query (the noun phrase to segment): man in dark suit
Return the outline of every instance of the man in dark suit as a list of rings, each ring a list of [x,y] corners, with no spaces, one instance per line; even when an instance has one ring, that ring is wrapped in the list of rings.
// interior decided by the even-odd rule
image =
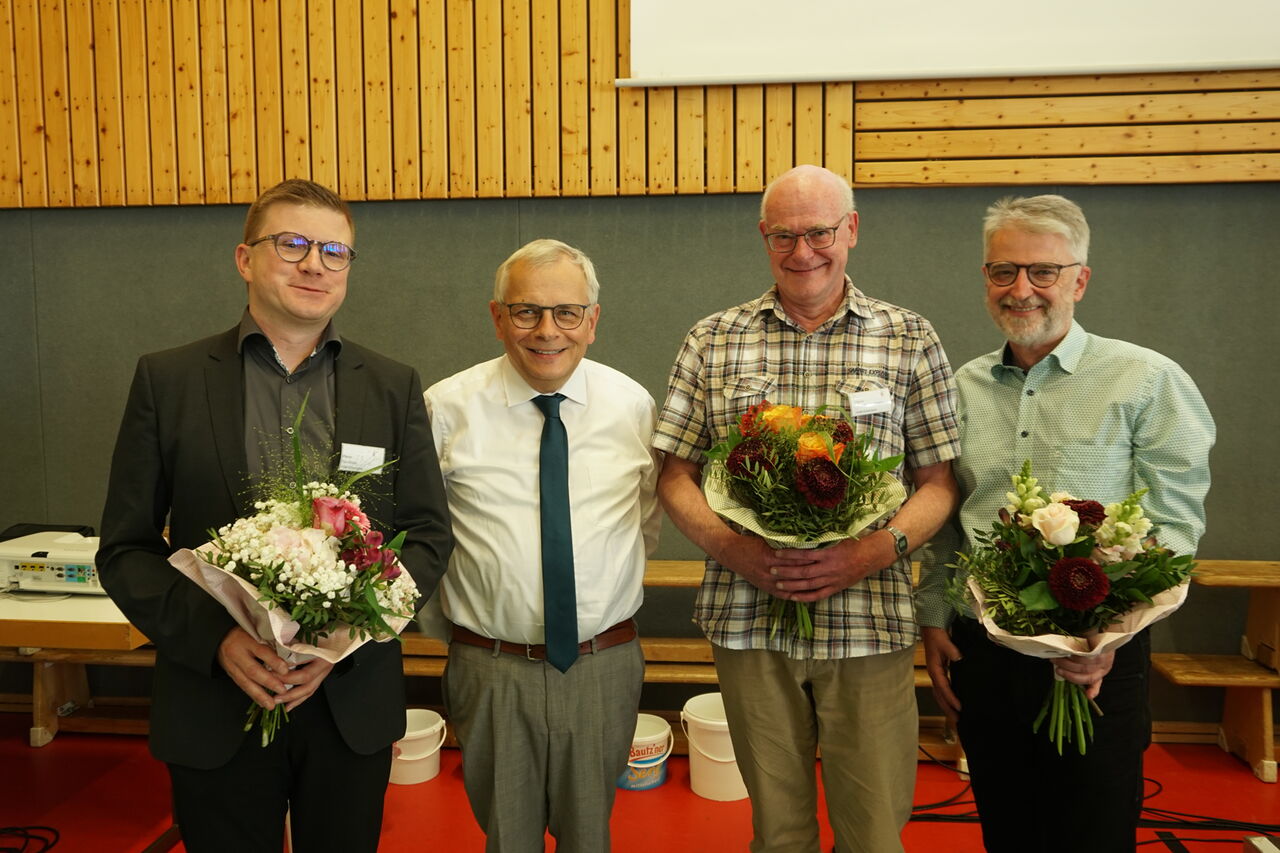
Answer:
[[[393,744],[405,731],[403,672],[398,642],[368,643],[336,666],[317,659],[292,669],[267,646],[257,642],[212,598],[167,562],[171,552],[208,542],[210,531],[254,512],[255,486],[281,474],[296,414],[306,396],[302,444],[350,471],[396,460],[381,473],[361,480],[362,509],[385,535],[407,531],[401,558],[426,600],[445,570],[452,543],[448,511],[417,371],[339,337],[330,322],[345,298],[354,231],[349,209],[334,193],[309,181],[289,180],[265,192],[250,209],[235,261],[248,290],[248,306],[238,327],[177,349],[143,356],[138,363],[114,453],[97,563],[104,586],[124,613],[156,646],[150,750],[170,768],[176,819],[188,851],[281,851],[285,812],[291,813],[294,850],[375,851]],[[250,699],[266,710],[282,703],[291,716],[268,747],[243,726]]]

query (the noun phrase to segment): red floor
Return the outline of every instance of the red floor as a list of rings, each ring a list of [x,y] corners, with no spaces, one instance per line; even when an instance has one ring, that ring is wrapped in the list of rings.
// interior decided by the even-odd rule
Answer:
[[[162,766],[149,757],[143,737],[62,734],[46,747],[34,750],[26,745],[26,716],[0,713],[0,827],[47,825],[62,834],[55,851],[82,853],[140,853],[169,826],[167,776]],[[690,791],[687,759],[672,758],[666,784],[646,792],[620,791],[612,821],[615,853],[662,853],[744,851],[750,838],[750,813],[748,801],[721,803],[702,799]],[[1147,755],[1148,791],[1162,789],[1148,800],[1147,807],[1250,822],[1280,823],[1280,786],[1259,782],[1240,762],[1211,745],[1156,744]],[[483,850],[483,838],[470,813],[462,788],[457,750],[444,750],[439,777],[414,786],[389,786],[382,849],[391,853],[429,849],[457,853]],[[911,821],[904,835],[908,853],[978,853],[981,849],[977,824]],[[1139,840],[1152,841],[1143,850],[1237,850],[1244,832],[1143,829]],[[955,814],[969,811],[964,781],[949,769],[921,763],[917,787],[916,804],[937,803],[959,795],[961,802],[944,810]],[[23,850],[14,839],[0,836],[0,850]],[[1182,844],[1157,841],[1157,830],[1177,837]],[[823,850],[829,850],[832,838],[823,816]],[[1233,844],[1209,843],[1209,839],[1236,840]],[[34,844],[29,851],[48,849]]]

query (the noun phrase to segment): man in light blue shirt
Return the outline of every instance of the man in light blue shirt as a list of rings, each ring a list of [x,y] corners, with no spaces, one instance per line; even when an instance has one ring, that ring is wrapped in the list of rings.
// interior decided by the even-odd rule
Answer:
[[[1025,853],[1133,851],[1142,797],[1142,762],[1150,731],[1147,691],[1150,643],[1145,630],[1115,653],[1047,662],[994,645],[974,619],[955,618],[945,592],[956,549],[970,546],[973,532],[989,530],[1005,500],[1011,477],[1027,459],[1046,492],[1062,492],[1107,504],[1147,487],[1142,503],[1161,544],[1179,553],[1193,553],[1205,526],[1203,503],[1209,484],[1208,454],[1215,437],[1214,423],[1195,384],[1177,364],[1157,353],[1129,343],[1088,334],[1074,319],[1074,305],[1083,298],[1092,273],[1087,264],[1089,229],[1080,207],[1059,195],[1004,200],[989,208],[984,225],[986,305],[1008,343],[957,371],[962,454],[954,468],[964,498],[957,518],[923,550],[917,610],[935,696],[946,715],[956,724],[967,756],[987,850]],[[1067,749],[1061,756],[1043,732],[1033,733],[1032,726],[1056,668],[1065,679],[1083,685],[1103,710],[1086,756]]]

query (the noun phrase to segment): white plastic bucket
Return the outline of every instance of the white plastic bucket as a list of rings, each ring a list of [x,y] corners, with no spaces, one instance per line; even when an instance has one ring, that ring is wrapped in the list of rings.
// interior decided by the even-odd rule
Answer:
[[[695,696],[687,701],[681,713],[681,723],[688,738],[689,750],[690,784],[694,793],[704,798],[717,801],[731,801],[747,798],[747,791],[737,766],[723,704],[721,693],[708,693]]]
[[[674,736],[669,723],[660,716],[640,713],[637,717],[636,729],[629,755],[628,766],[618,778],[617,785],[619,789],[638,791],[658,787],[664,783],[667,775],[666,760],[670,755],[674,744]]]
[[[430,780],[439,773],[439,751],[446,737],[446,727],[444,719],[437,712],[427,709],[409,709],[406,713],[407,726],[404,738],[399,741],[400,754],[393,759],[390,782],[397,784],[414,784]]]

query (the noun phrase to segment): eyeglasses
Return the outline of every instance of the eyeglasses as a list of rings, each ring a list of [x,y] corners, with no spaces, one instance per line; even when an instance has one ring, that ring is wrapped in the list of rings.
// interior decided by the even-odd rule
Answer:
[[[313,245],[317,246],[322,264],[328,270],[335,272],[345,270],[356,257],[356,250],[341,242],[313,240],[295,232],[282,232],[275,234],[266,235],[246,243],[250,247],[266,241],[272,241],[276,253],[281,260],[291,263],[302,262],[309,254]]]
[[[534,329],[541,323],[543,312],[550,311],[555,324],[561,329],[567,331],[578,328],[582,323],[589,305],[567,303],[550,306],[546,306],[530,303],[503,303],[506,307],[512,323],[520,329]]]
[[[1029,282],[1036,288],[1048,288],[1054,286],[1058,281],[1062,270],[1074,266],[1081,266],[1079,262],[1064,264],[1041,262],[1024,265],[1007,262],[984,263],[984,270],[988,279],[993,285],[1004,287],[1012,285],[1016,280],[1020,270],[1026,270]]]
[[[812,249],[821,249],[829,247],[834,244],[841,223],[848,217],[846,213],[835,225],[828,227],[815,228],[801,234],[785,232],[772,232],[763,236],[770,252],[787,254],[793,252],[797,246],[799,238],[803,237],[806,244]]]

